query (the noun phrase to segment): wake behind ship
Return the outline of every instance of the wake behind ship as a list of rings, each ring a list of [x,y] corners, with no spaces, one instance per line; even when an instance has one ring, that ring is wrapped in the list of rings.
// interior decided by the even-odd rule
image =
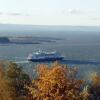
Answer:
[[[27,59],[30,61],[37,62],[48,61],[52,61],[63,60],[64,57],[59,54],[60,53],[54,52],[47,52],[40,51],[30,54],[29,55]]]

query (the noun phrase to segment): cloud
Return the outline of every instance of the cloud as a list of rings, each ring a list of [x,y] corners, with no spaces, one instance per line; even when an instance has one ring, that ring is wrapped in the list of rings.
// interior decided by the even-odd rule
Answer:
[[[6,12],[0,12],[0,15],[4,15],[11,16],[32,16],[30,14],[24,13],[20,13],[12,12],[14,13]]]
[[[70,14],[80,14],[81,12],[81,11],[77,9],[73,9],[71,8],[66,11]]]
[[[14,16],[21,16],[23,14],[19,13],[7,13],[7,15]]]
[[[20,13],[14,13],[16,12],[12,13],[6,13],[6,15],[11,16],[30,16],[32,15]]]
[[[0,12],[0,15],[3,15],[3,12]]]
[[[98,17],[94,17],[92,18],[91,19],[91,20],[98,21],[100,20],[100,18]]]

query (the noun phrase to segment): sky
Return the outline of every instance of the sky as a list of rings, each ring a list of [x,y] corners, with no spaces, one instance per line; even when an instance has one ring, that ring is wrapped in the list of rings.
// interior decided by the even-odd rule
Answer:
[[[43,25],[64,25],[81,26],[100,26],[100,0],[0,0],[0,23],[3,24],[22,24]]]

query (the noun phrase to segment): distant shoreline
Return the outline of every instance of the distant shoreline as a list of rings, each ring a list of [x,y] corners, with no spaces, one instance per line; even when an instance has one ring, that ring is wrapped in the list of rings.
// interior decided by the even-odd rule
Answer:
[[[48,43],[55,43],[57,41],[62,40],[58,38],[42,37],[31,37],[25,36],[23,37],[0,37],[0,44],[35,44]]]

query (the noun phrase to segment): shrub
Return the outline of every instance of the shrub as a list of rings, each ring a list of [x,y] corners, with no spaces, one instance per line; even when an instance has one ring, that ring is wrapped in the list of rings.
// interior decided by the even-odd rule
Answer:
[[[27,95],[28,91],[25,87],[25,85],[29,85],[30,81],[30,79],[28,75],[22,70],[23,69],[16,64],[11,62],[9,63],[7,63],[5,70],[4,67],[5,64],[1,63],[3,64],[0,64],[0,100],[27,100]]]
[[[100,77],[95,71],[93,74],[92,72],[91,79],[91,86],[90,84],[89,92],[91,100],[100,100]]]
[[[56,62],[54,63],[49,67],[47,65],[43,64],[39,65],[38,68],[38,78],[32,81],[32,85],[29,87],[28,88],[32,97],[33,100],[82,100],[83,98],[82,94],[81,94],[83,83],[84,83],[83,80],[80,80],[76,79],[77,70],[73,68],[73,69],[67,67],[67,66],[59,64],[59,63]]]

